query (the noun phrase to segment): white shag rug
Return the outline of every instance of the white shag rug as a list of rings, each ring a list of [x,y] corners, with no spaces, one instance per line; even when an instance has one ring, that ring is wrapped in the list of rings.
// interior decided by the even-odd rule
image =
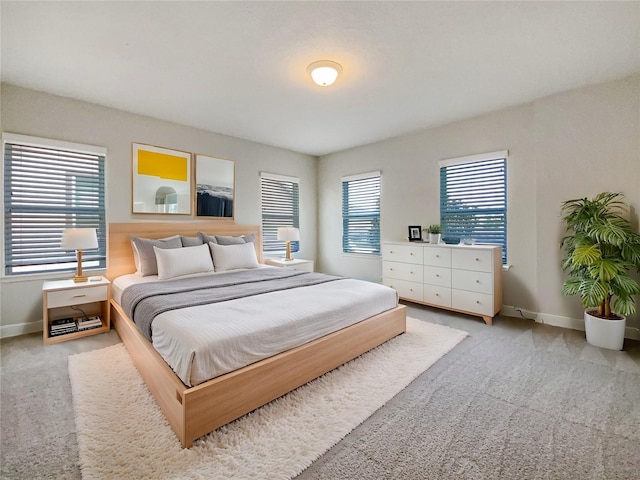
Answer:
[[[444,326],[407,318],[407,333],[391,340],[356,359],[196,441],[191,449],[183,448],[143,382],[122,344],[75,355],[69,356],[69,373],[72,388],[82,479],[289,479],[295,477],[466,337],[468,333]]]

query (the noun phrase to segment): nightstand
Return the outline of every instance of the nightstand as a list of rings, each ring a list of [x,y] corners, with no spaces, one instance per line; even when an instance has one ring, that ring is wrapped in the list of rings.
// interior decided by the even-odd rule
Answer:
[[[264,264],[277,267],[286,268],[303,271],[310,272],[314,272],[314,263],[312,260],[298,259],[293,259],[288,261],[283,258],[266,258]]]
[[[73,279],[43,282],[43,343],[51,344],[106,332],[110,330],[110,281],[103,277],[90,277],[91,281],[75,283]],[[88,320],[92,317],[97,317],[97,319]]]

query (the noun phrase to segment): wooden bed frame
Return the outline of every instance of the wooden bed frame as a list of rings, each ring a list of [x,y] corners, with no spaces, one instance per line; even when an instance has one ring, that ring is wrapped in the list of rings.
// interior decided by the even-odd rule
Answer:
[[[184,447],[189,448],[195,440],[345,363],[392,338],[406,331],[406,308],[402,305],[316,340],[193,387],[186,387],[116,302],[111,300],[111,319],[140,374]],[[254,234],[258,260],[262,262],[262,245],[260,227],[238,225],[230,221],[192,221],[188,222],[142,223],[109,223],[107,277],[111,280],[120,275],[135,272],[130,240],[130,235],[146,238],[162,238],[177,234],[194,237],[200,231],[212,235],[241,235]]]

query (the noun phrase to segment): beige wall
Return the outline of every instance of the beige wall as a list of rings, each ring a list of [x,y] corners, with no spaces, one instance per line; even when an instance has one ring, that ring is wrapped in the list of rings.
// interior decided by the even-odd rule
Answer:
[[[264,171],[300,177],[301,250],[297,256],[312,259],[316,258],[316,186],[317,164],[315,157],[309,156],[227,136],[128,113],[96,105],[8,85],[1,84],[1,131],[106,147],[108,151],[106,163],[107,187],[107,222],[147,221],[184,221],[185,215],[163,216],[131,213],[131,143],[136,142],[216,156],[235,160],[236,190],[235,221],[242,224],[259,224],[261,220],[260,205],[260,181],[259,172]],[[1,288],[0,325],[4,333],[20,327],[6,329],[7,325],[27,324],[41,320],[41,293],[42,277],[35,279],[2,279]]]
[[[323,271],[377,281],[381,279],[381,259],[341,254],[341,219],[340,176],[375,170],[382,170],[381,240],[399,240],[407,237],[407,225],[426,225],[439,222],[439,172],[437,162],[442,159],[508,149],[508,263],[513,266],[504,276],[504,304],[540,313],[543,319],[556,317],[581,318],[582,310],[578,299],[564,297],[559,293],[565,277],[560,267],[559,243],[563,233],[559,210],[563,200],[593,195],[602,191],[621,191],[632,206],[637,227],[640,206],[640,75],[621,80],[561,93],[509,109],[322,157],[319,161],[318,188],[321,208],[318,217],[319,266]],[[638,314],[627,322],[633,327],[640,327]]]

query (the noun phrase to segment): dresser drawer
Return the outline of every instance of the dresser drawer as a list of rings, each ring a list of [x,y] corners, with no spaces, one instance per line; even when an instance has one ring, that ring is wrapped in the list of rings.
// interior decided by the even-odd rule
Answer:
[[[434,305],[451,308],[452,303],[452,291],[450,288],[432,285],[424,285],[424,302]]]
[[[452,251],[452,255],[451,264],[452,268],[457,269],[471,270],[475,271],[492,272],[493,268],[493,255],[491,250],[485,250],[460,248]]]
[[[383,277],[387,277],[421,283],[423,278],[423,266],[409,263],[404,263],[387,261],[383,261]]]
[[[424,265],[434,266],[447,268],[451,268],[451,248],[441,247],[424,247]]]
[[[452,307],[461,310],[473,313],[489,316],[493,316],[497,311],[494,311],[493,296],[481,293],[458,290],[452,290]]]
[[[442,267],[426,266],[424,268],[424,275],[423,280],[425,284],[442,286],[447,287],[451,287],[451,269]]]
[[[47,292],[47,307],[50,308],[75,305],[107,300],[108,296],[108,285],[101,285],[103,286],[76,288],[65,290],[53,291]]]
[[[474,271],[453,269],[452,271],[451,288],[487,294],[493,294],[492,274],[490,273]]]
[[[395,289],[400,297],[410,300],[423,301],[423,285],[420,283],[384,277],[383,280],[383,284],[391,288]]]
[[[382,254],[384,260],[406,263],[418,264],[422,265],[423,261],[423,246],[418,246],[402,245],[384,244]]]

